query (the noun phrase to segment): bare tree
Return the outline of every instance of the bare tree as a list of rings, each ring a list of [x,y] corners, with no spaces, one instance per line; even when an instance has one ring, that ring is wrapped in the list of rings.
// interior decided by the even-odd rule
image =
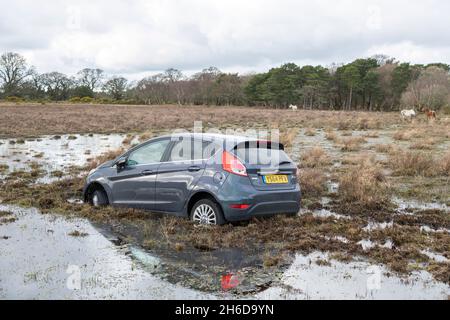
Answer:
[[[125,91],[127,87],[128,80],[126,78],[122,77],[113,77],[105,83],[103,89],[116,100],[119,100],[123,98]]]
[[[173,68],[170,68],[165,71],[164,76],[164,80],[169,86],[169,90],[175,94],[175,99],[177,103],[177,104],[181,105],[181,102],[183,94],[184,94],[182,81],[184,77],[181,71],[178,70]]]
[[[59,101],[68,99],[70,91],[74,83],[74,79],[70,78],[64,74],[57,72],[47,73],[43,74],[39,77],[38,82],[39,80],[45,89],[45,92],[49,95],[51,99]]]
[[[11,95],[17,94],[19,90],[21,83],[32,73],[32,69],[28,67],[25,58],[20,55],[16,53],[9,52],[4,54],[0,58],[0,82],[2,83],[2,87],[3,91],[6,96]]]
[[[104,71],[100,69],[95,69],[85,68],[78,72],[77,75],[80,85],[88,87],[89,89],[93,91],[101,86],[101,82],[104,77]]]
[[[413,106],[421,110],[426,107],[430,107],[435,109],[439,109],[447,103],[450,92],[450,81],[449,74],[445,69],[433,66],[425,69],[417,79],[411,82],[404,94],[402,96],[402,105]]]

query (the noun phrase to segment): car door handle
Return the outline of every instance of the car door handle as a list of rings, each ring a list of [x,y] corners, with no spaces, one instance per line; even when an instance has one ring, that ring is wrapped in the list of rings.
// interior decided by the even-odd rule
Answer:
[[[145,170],[140,173],[143,175],[151,175],[155,172],[152,170]]]
[[[197,172],[201,170],[202,169],[198,166],[192,166],[188,168],[188,171],[191,172]]]

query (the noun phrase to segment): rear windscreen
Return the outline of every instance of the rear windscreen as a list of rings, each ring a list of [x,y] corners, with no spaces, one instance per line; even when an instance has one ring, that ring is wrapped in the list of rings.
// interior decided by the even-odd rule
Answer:
[[[235,153],[241,161],[245,161],[245,164],[254,165],[269,165],[276,166],[282,164],[291,163],[292,161],[284,151],[279,149],[264,148],[258,147],[238,147],[235,151]]]

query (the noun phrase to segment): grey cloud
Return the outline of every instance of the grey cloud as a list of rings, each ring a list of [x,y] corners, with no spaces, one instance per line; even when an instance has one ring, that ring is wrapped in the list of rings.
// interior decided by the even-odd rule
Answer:
[[[11,2],[0,0],[1,8],[7,8],[0,23],[0,52],[15,51],[23,53],[42,72],[54,70],[70,73],[87,66],[100,67],[111,73],[138,74],[155,72],[170,67],[186,70],[197,70],[212,65],[229,70],[243,67],[247,70],[261,70],[284,62],[295,61],[325,64],[344,62],[382,50],[389,51],[376,53],[396,54],[423,63],[435,61],[438,55],[440,61],[450,63],[450,58],[446,53],[450,52],[450,21],[446,16],[450,9],[450,3],[444,0],[418,1],[361,1],[339,0],[335,1],[251,0],[244,1],[230,0],[225,2],[181,0],[177,1],[147,0],[124,1],[114,0],[86,1],[32,1],[22,0]]]

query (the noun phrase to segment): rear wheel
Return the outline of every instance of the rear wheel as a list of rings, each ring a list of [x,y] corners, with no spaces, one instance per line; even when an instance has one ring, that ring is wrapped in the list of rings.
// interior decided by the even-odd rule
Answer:
[[[221,209],[219,205],[215,202],[209,199],[202,199],[195,203],[191,211],[191,215],[190,216],[192,221],[198,224],[209,225],[222,225],[226,223]]]
[[[97,189],[91,194],[90,203],[91,205],[95,207],[105,206],[108,205],[108,199],[106,194],[103,190]]]

